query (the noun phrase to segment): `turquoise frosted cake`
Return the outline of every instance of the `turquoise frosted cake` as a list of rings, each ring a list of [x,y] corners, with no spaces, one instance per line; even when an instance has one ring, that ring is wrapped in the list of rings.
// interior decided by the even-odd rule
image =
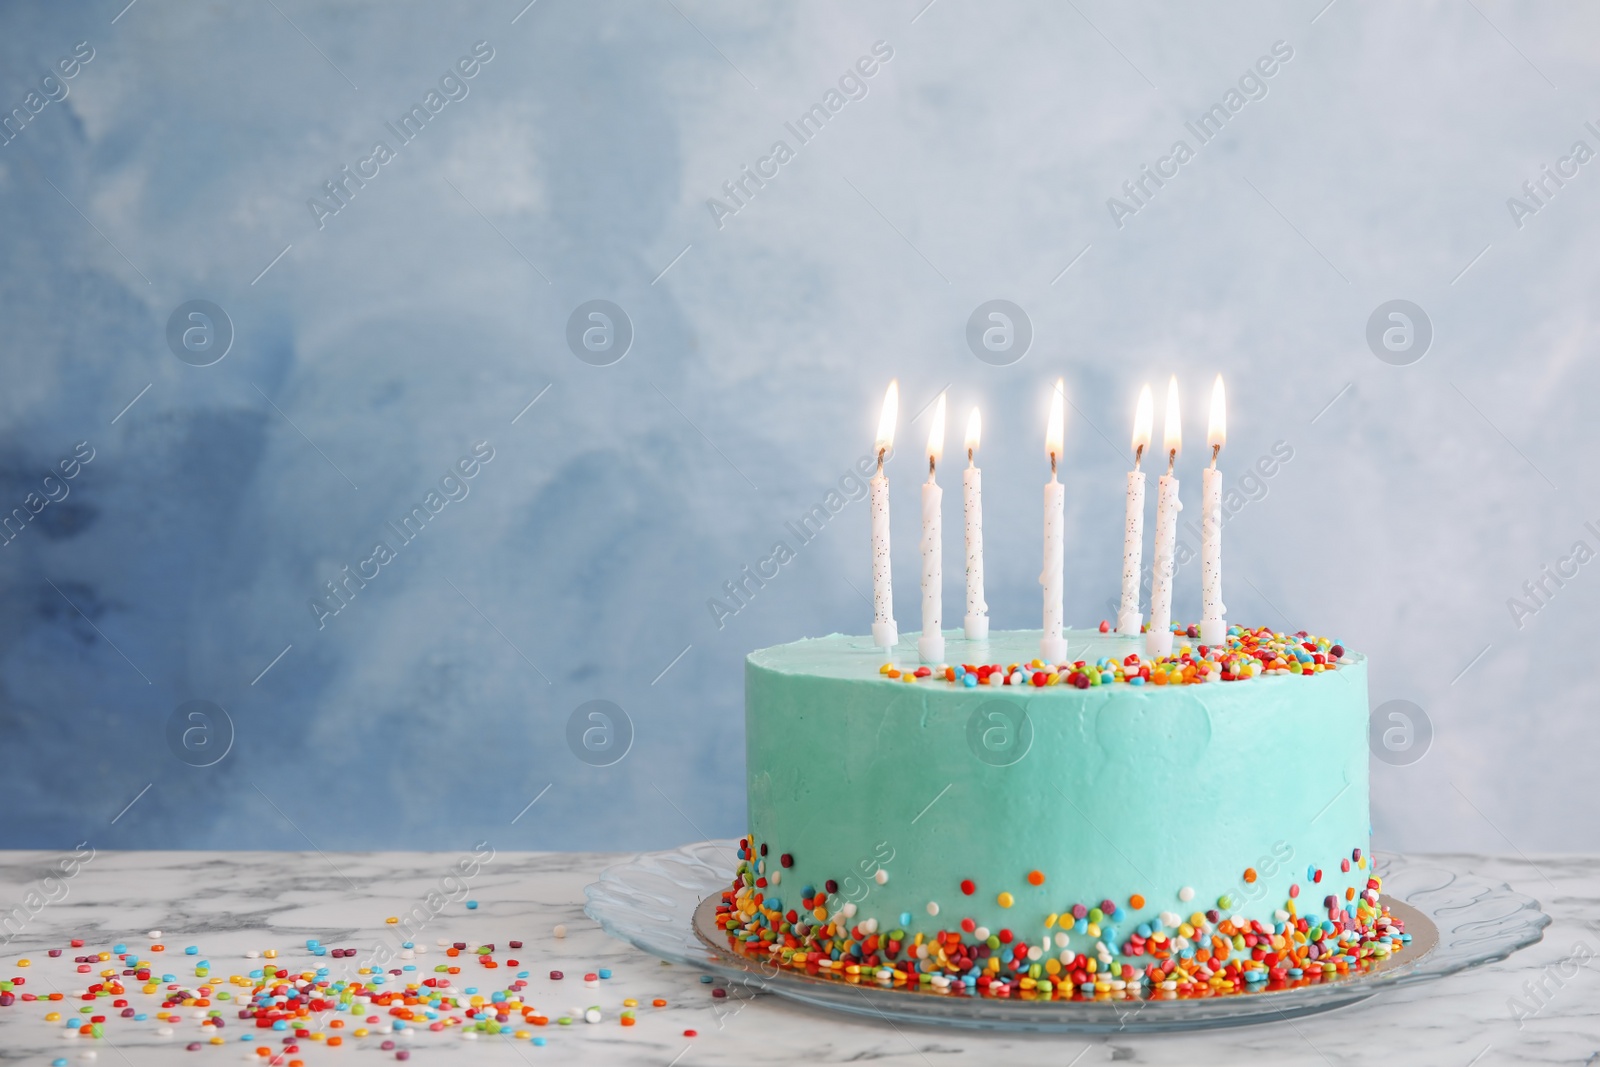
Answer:
[[[980,642],[946,633],[948,666],[896,668],[868,638],[833,635],[757,651],[745,663],[749,835],[741,840],[738,877],[719,905],[719,922],[737,949],[788,968],[854,980],[987,995],[1068,996],[1213,995],[1305,984],[1363,968],[1401,948],[1408,938],[1383,905],[1369,859],[1367,661],[1326,639],[1231,627],[1225,648],[1182,643],[1171,657],[1148,662],[1140,636],[1068,631],[1070,664],[1039,664],[1040,631],[1005,631]]]

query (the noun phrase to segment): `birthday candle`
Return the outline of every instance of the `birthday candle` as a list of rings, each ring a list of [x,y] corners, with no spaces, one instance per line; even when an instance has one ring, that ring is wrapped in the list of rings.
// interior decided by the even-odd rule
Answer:
[[[981,417],[977,408],[973,408],[970,415],[965,441],[969,465],[963,472],[966,563],[966,612],[964,622],[964,634],[970,640],[981,640],[988,636],[987,606],[984,595],[984,579],[981,470],[975,466],[975,455],[981,435]]]
[[[1220,552],[1222,477],[1216,466],[1219,453],[1225,442],[1226,432],[1225,396],[1223,380],[1219,373],[1215,381],[1211,399],[1208,443],[1211,448],[1211,463],[1203,473],[1201,549],[1202,579],[1202,609],[1200,625],[1200,640],[1209,646],[1220,646],[1226,643],[1225,607],[1221,598],[1221,571]]]
[[[1152,393],[1147,383],[1142,389],[1137,402],[1132,440],[1135,467],[1127,476],[1125,527],[1121,597],[1117,626],[1118,633],[1135,634],[1139,632],[1142,620],[1139,605],[1146,478],[1140,467],[1143,452],[1149,445],[1152,429]]]
[[[1157,522],[1155,535],[1150,625],[1146,635],[1147,655],[1157,657],[1170,655],[1173,644],[1171,629],[1171,602],[1175,560],[1177,514],[1181,509],[1178,480],[1173,475],[1175,460],[1181,448],[1181,426],[1177,383],[1174,375],[1169,381],[1164,424],[1164,449],[1168,455],[1168,472],[1158,480]]]
[[[898,408],[898,382],[893,379],[887,389],[881,412],[876,444],[877,458],[877,472],[870,482],[871,537],[874,609],[873,635],[875,644],[886,649],[898,644],[898,633],[893,613],[890,555],[888,481],[884,472],[884,461],[892,445]]]
[[[922,630],[918,642],[919,655],[924,663],[942,664],[944,653],[944,641],[942,633],[942,488],[936,483],[936,464],[942,455],[945,433],[946,396],[942,393],[938,397],[927,446],[928,478],[922,487],[922,533],[920,546],[922,559]]]
[[[1043,568],[1040,579],[1043,590],[1043,632],[1041,640],[1041,654],[1046,663],[1059,664],[1065,661],[1067,646],[1064,633],[1064,490],[1056,475],[1064,439],[1064,380],[1058,379],[1053,391],[1046,437],[1046,447],[1051,467],[1051,478],[1044,488],[1043,503]]]

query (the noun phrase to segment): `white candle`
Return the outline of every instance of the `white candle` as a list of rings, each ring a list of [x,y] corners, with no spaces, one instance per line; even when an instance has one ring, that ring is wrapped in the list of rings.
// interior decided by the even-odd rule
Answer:
[[[920,545],[922,560],[922,630],[918,642],[919,655],[923,662],[933,664],[943,663],[944,639],[942,633],[942,488],[936,483],[936,465],[942,454],[945,435],[946,397],[942,392],[937,400],[927,447],[929,477],[922,487],[922,532]]]
[[[1208,441],[1212,451],[1210,466],[1203,472],[1203,505],[1201,539],[1202,588],[1202,609],[1200,625],[1200,641],[1209,646],[1225,646],[1227,627],[1224,619],[1225,607],[1221,598],[1221,570],[1220,553],[1222,477],[1215,465],[1226,435],[1225,396],[1223,380],[1219,373],[1215,381],[1211,399]]]
[[[1122,634],[1137,634],[1140,630],[1142,618],[1139,608],[1144,510],[1146,479],[1140,467],[1143,453],[1150,443],[1152,428],[1152,393],[1146,384],[1141,390],[1136,407],[1132,443],[1135,459],[1135,468],[1127,474],[1127,486],[1121,598],[1116,631]]]
[[[883,404],[876,442],[878,462],[877,472],[870,482],[871,534],[874,610],[872,631],[875,644],[885,649],[892,648],[899,640],[893,613],[890,559],[890,535],[888,481],[883,470],[884,461],[892,445],[898,406],[898,380],[890,382]]]
[[[1171,611],[1172,582],[1174,574],[1177,514],[1181,509],[1178,480],[1171,473],[1181,446],[1181,427],[1177,384],[1174,376],[1169,380],[1164,427],[1164,447],[1169,459],[1168,473],[1158,480],[1158,501],[1154,551],[1151,622],[1146,637],[1147,654],[1152,657],[1168,656],[1172,652]]]
[[[1051,478],[1044,488],[1043,505],[1043,568],[1040,579],[1043,590],[1043,632],[1041,642],[1041,656],[1049,664],[1060,664],[1066,660],[1067,644],[1064,635],[1063,577],[1064,573],[1064,490],[1057,477],[1057,468],[1064,441],[1064,380],[1058,379],[1053,391],[1046,438],[1046,446],[1051,466]]]
[[[966,564],[966,612],[964,622],[964,635],[970,640],[985,640],[988,635],[988,619],[984,590],[981,471],[974,463],[981,433],[981,419],[978,408],[974,408],[970,415],[965,441],[969,465],[963,472]]]

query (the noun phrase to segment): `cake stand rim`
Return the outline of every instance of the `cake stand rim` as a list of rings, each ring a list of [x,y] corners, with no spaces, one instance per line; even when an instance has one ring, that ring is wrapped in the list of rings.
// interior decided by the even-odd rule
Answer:
[[[1467,925],[1502,924],[1507,930],[1492,947],[1472,954],[1459,951],[1468,941],[1449,943],[1429,911],[1385,887],[1385,897],[1413,940],[1399,953],[1362,973],[1304,987],[1211,997],[1108,1001],[1032,1000],[939,994],[776,970],[735,952],[709,920],[733,876],[735,839],[695,841],[675,849],[646,852],[607,867],[586,890],[586,913],[611,934],[655,956],[707,971],[752,994],[767,993],[814,1008],[887,1021],[994,1030],[1095,1033],[1181,1031],[1272,1022],[1351,1006],[1388,991],[1500,960],[1540,940],[1551,920],[1538,901],[1501,883],[1464,873],[1443,857],[1377,851],[1374,864],[1387,879],[1397,872],[1412,878],[1424,900],[1454,886],[1457,893],[1468,892],[1479,907],[1496,904],[1511,910]],[[616,908],[636,908],[623,919]]]

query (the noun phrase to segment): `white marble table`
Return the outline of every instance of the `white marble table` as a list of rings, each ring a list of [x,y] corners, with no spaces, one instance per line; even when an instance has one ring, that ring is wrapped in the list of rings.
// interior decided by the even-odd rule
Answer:
[[[1492,1064],[1600,1064],[1600,963],[1557,969],[1561,961],[1600,952],[1600,857],[1450,857],[1450,865],[1504,881],[1539,899],[1554,920],[1541,943],[1498,963],[1338,1012],[1277,1024],[1182,1035],[1092,1037],[999,1036],[944,1029],[890,1026],[802,1009],[772,997],[720,999],[688,968],[667,965],[607,937],[583,913],[584,887],[602,867],[623,857],[605,854],[498,853],[472,878],[470,896],[479,908],[449,902],[414,938],[430,950],[413,960],[420,978],[445,961],[437,939],[497,945],[496,959],[517,958],[529,975],[525,998],[553,1019],[570,1009],[599,1005],[602,1021],[538,1028],[547,1045],[497,1037],[468,1041],[459,1032],[386,1034],[354,1039],[348,1022],[341,1047],[300,1040],[305,1065],[395,1062],[378,1042],[393,1039],[413,1063],[532,1064],[750,1065],[771,1062],[837,1063],[862,1061],[911,1067],[974,1063],[1089,1067],[1100,1064],[1395,1064],[1487,1067]],[[143,1064],[264,1061],[241,1036],[248,1031],[280,1049],[282,1037],[238,1019],[237,1005],[224,1004],[224,1044],[184,1051],[201,1033],[187,1010],[170,1036],[159,1036],[155,998],[130,987],[129,1005],[150,1015],[141,1023],[107,1009],[106,1039],[81,1038],[43,1017],[51,1007],[72,1016],[89,976],[78,974],[71,958],[121,943],[191,984],[196,958],[210,960],[212,981],[262,965],[244,953],[275,947],[291,972],[326,965],[334,976],[349,974],[394,928],[384,921],[421,904],[466,852],[353,854],[216,852],[98,853],[65,882],[40,882],[65,854],[0,852],[0,920],[22,928],[0,951],[0,978],[28,977],[24,991],[42,995],[55,987],[69,996],[55,1005],[19,1001],[0,1009],[0,1062]],[[356,959],[309,958],[307,939],[362,950]],[[471,964],[454,981],[500,989],[515,973],[501,968],[493,985]],[[618,1014],[626,996],[640,1000],[636,1026],[621,1027]],[[1540,1008],[1519,1026],[1509,1002],[1513,996]],[[589,989],[581,978],[604,967],[614,976]],[[149,954],[151,929],[161,930],[166,953]],[[1524,986],[1542,980],[1544,991],[1535,999]],[[58,960],[45,956],[50,946],[66,949]]]

